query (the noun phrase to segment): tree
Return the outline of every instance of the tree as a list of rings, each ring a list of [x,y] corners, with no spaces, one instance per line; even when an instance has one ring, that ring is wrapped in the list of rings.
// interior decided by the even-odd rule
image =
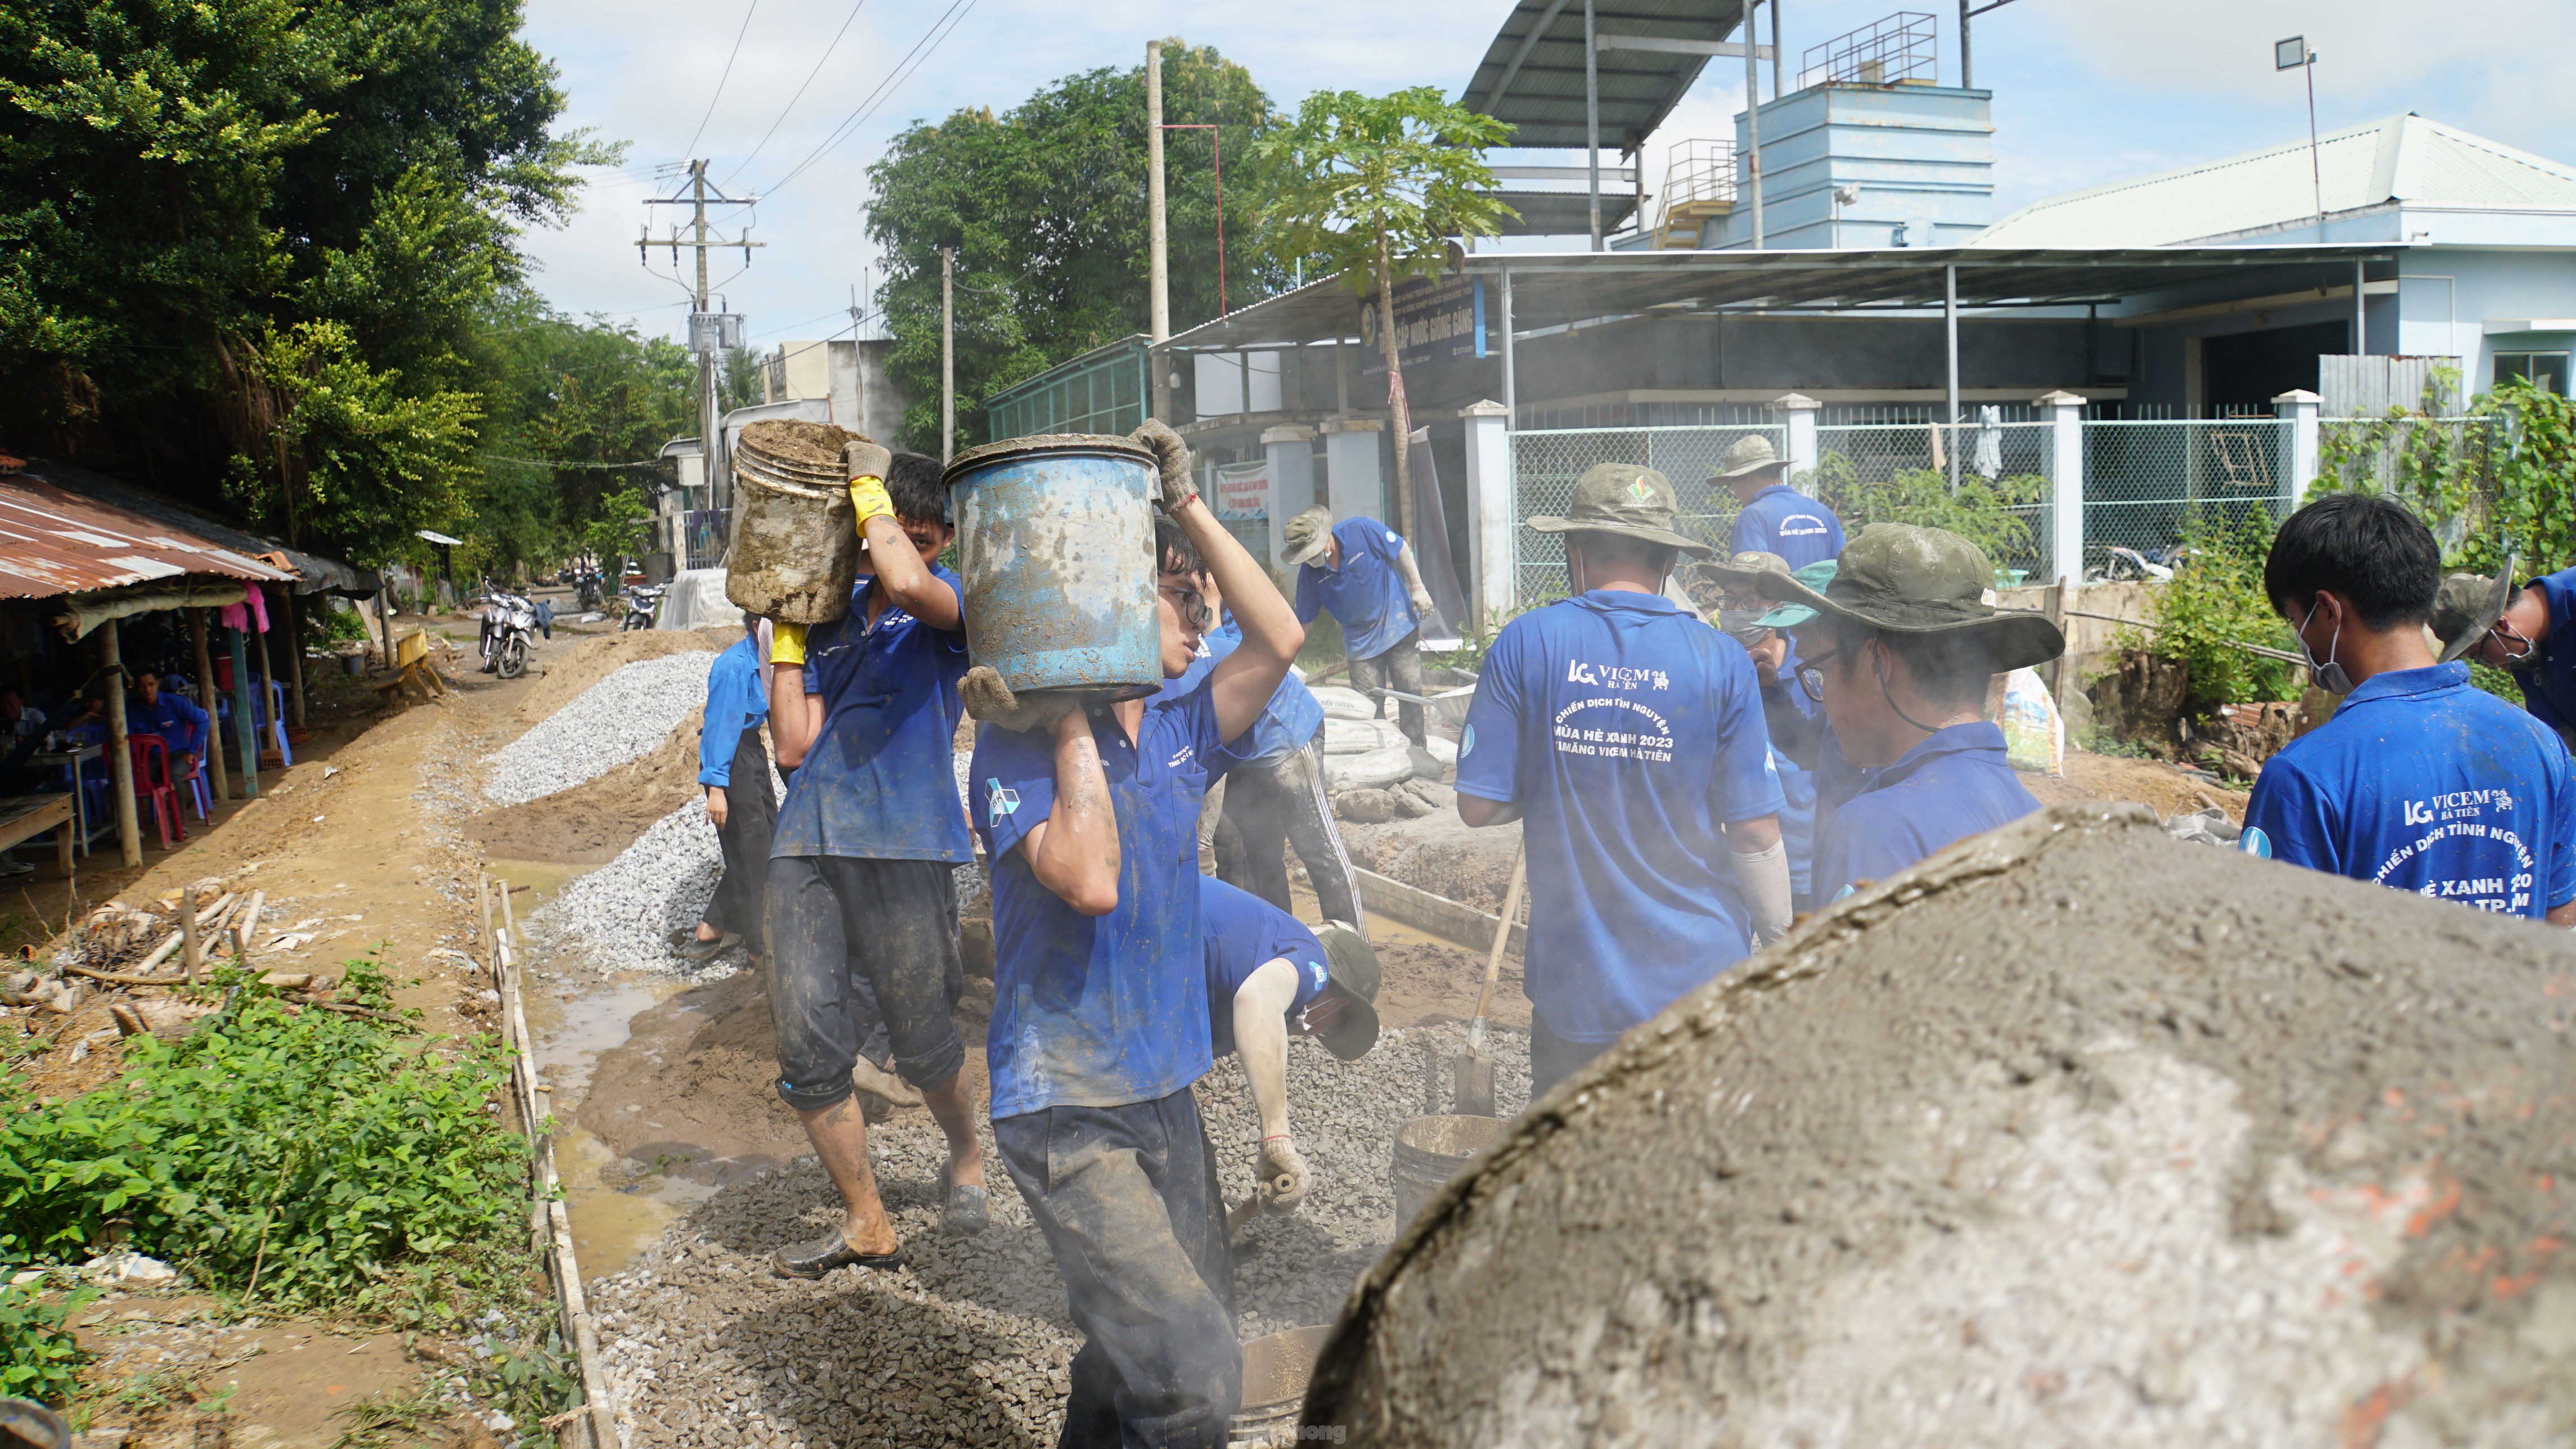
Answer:
[[[1492,236],[1513,212],[1491,195],[1496,180],[1483,159],[1485,151],[1508,141],[1512,126],[1445,101],[1436,87],[1416,87],[1375,98],[1348,91],[1320,91],[1306,98],[1293,122],[1266,134],[1251,147],[1270,190],[1257,218],[1266,252],[1273,258],[1315,258],[1364,294],[1374,285],[1395,435],[1398,532],[1412,531],[1409,462],[1410,416],[1401,374],[1392,300],[1397,279],[1441,271],[1449,238]]]
[[[1099,345],[1145,330],[1148,322],[1144,94],[1142,64],[1126,70],[1099,69],[1063,78],[998,119],[988,110],[959,110],[937,125],[916,124],[897,137],[869,174],[876,197],[869,211],[869,232],[885,251],[887,275],[878,295],[894,338],[889,368],[912,401],[900,441],[934,455],[939,451],[940,247],[956,247],[956,364],[959,447],[987,440],[982,398]],[[1227,163],[1226,224],[1231,235],[1247,235],[1259,188],[1248,168],[1238,173],[1251,142],[1276,122],[1270,103],[1242,66],[1174,40],[1162,50],[1166,123],[1218,124]],[[1218,309],[1214,143],[1206,131],[1171,131],[1166,153],[1175,318],[1213,318]],[[1262,297],[1285,287],[1286,264],[1229,256],[1228,291],[1234,301]]]

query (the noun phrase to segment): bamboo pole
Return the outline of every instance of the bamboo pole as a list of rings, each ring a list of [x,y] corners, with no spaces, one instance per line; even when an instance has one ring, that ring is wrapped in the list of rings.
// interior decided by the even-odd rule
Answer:
[[[183,941],[183,965],[188,981],[193,984],[198,981],[203,963],[203,956],[197,927],[196,892],[192,885],[182,890],[181,929]]]
[[[293,725],[300,729],[306,725],[306,696],[302,659],[304,651],[301,636],[300,619],[301,607],[297,596],[290,585],[282,592],[286,618],[286,647],[291,697],[291,717]]]
[[[229,797],[229,774],[217,709],[218,697],[215,690],[209,645],[208,610],[200,607],[186,610],[196,666],[198,702],[207,712],[209,723],[204,748],[204,758],[209,769],[212,799],[221,800]]]
[[[108,745],[110,771],[116,803],[121,863],[129,867],[141,866],[143,858],[133,774],[133,761],[128,742],[128,724],[119,625],[111,619],[100,630],[102,662],[109,676],[106,686],[110,731]]]

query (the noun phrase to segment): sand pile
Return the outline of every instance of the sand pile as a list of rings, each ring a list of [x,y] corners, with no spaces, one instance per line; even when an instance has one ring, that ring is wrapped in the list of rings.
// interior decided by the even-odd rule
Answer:
[[[2576,1428],[2576,1185],[2568,1181],[2576,1132],[2576,947],[2564,933],[2164,837],[2144,810],[2060,807],[1966,844],[1809,922],[1787,942],[1692,995],[1551,1094],[1372,1271],[1325,1354],[1305,1415],[1364,1444],[2307,1445],[2564,1442]]]

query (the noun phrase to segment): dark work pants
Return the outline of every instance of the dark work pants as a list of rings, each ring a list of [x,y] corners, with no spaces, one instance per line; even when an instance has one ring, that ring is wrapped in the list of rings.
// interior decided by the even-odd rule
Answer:
[[[1369,659],[1350,659],[1349,668],[1350,686],[1364,695],[1377,688],[1390,688],[1419,696],[1424,692],[1418,628],[1386,651]],[[1397,711],[1401,730],[1417,747],[1426,743],[1424,715],[1422,706],[1404,702]],[[1385,701],[1380,700],[1380,715]]]
[[[780,1097],[799,1112],[832,1107],[852,1094],[851,1072],[876,1016],[880,1014],[892,1045],[895,1071],[916,1088],[937,1089],[955,1076],[965,1058],[951,1012],[963,989],[951,863],[793,855],[770,860],[766,917]]]
[[[723,875],[701,919],[710,926],[745,936],[758,950],[765,909],[766,882],[778,808],[767,749],[757,726],[741,729],[731,764],[727,794],[727,822],[717,830],[723,861]]]
[[[1292,845],[1305,866],[1324,918],[1363,927],[1356,876],[1322,787],[1318,745],[1311,743],[1274,761],[1238,766],[1227,773],[1224,813],[1240,845],[1240,852],[1220,851],[1220,878],[1284,910],[1293,910],[1284,850]]]
[[[1074,1361],[1061,1449],[1219,1449],[1241,1398],[1241,1356],[1235,1330],[1233,1285],[1216,1161],[1189,1088],[1159,1100],[1105,1108],[1054,1107],[993,1120],[996,1147],[1047,1241],[1065,1281],[1072,1318],[1088,1339]]]
[[[1534,1012],[1531,1025],[1530,1066],[1530,1100],[1534,1102],[1548,1090],[1615,1043],[1586,1043],[1569,1041],[1557,1035]]]

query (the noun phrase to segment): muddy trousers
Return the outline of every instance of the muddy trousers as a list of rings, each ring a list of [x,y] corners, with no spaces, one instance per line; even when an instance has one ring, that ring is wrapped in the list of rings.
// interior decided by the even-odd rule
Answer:
[[[722,878],[701,918],[707,925],[743,936],[758,946],[762,931],[770,850],[779,806],[774,791],[769,756],[757,725],[740,731],[726,788],[728,807],[726,823],[717,829],[723,862]]]
[[[951,863],[791,855],[770,860],[765,918],[781,1099],[798,1111],[826,1109],[850,1097],[855,1060],[879,1013],[890,1038],[896,1071],[916,1088],[936,1088],[950,1081],[965,1061],[952,1013],[963,988]]]
[[[1319,749],[1312,742],[1275,760],[1238,766],[1226,774],[1224,816],[1239,843],[1239,850],[1219,849],[1219,877],[1283,910],[1293,910],[1284,850],[1292,847],[1304,864],[1324,918],[1364,927],[1355,874],[1322,787]]]
[[[1424,695],[1419,629],[1415,630],[1386,651],[1367,659],[1350,659],[1348,669],[1351,687],[1366,696],[1371,689],[1390,688],[1418,696]],[[1397,712],[1401,730],[1417,747],[1426,743],[1424,712],[1419,704],[1401,703]],[[1372,697],[1383,717],[1385,701]]]
[[[1613,1042],[1586,1043],[1570,1041],[1560,1036],[1534,1013],[1531,1025],[1530,1060],[1530,1100],[1534,1102],[1549,1089],[1612,1046]]]
[[[1088,1340],[1071,1365],[1070,1397],[1059,1449],[1219,1449],[1241,1398],[1241,1356],[1234,1325],[1234,1297],[1216,1160],[1189,1088],[1161,1099],[1107,1108],[1059,1106],[993,1120],[995,1145],[1054,1255],[1066,1286],[1071,1315]]]

